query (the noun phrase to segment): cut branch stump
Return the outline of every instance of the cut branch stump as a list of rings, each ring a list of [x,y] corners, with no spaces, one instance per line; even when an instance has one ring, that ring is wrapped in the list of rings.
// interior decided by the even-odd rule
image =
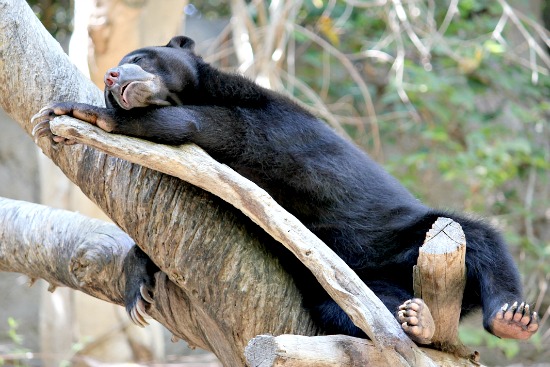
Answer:
[[[428,305],[435,323],[435,331],[432,342],[437,348],[455,353],[461,351],[467,353],[458,340],[458,327],[461,310],[462,301],[466,280],[465,256],[466,252],[466,240],[460,224],[448,218],[438,218],[426,236],[425,242],[420,249],[417,264],[413,269],[414,289],[415,297],[420,298]]]

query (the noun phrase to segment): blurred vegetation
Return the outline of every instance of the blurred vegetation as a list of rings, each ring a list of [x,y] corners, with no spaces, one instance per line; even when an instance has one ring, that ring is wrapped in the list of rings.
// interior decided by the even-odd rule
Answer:
[[[47,30],[63,45],[67,45],[73,30],[72,20],[74,13],[74,0],[27,0],[27,2]]]
[[[4,346],[0,345],[0,367],[6,366],[23,367],[29,366],[28,361],[33,358],[33,354],[23,346],[23,336],[18,333],[19,323],[11,317],[6,320],[7,326],[6,334],[11,343],[10,345]]]
[[[549,361],[550,350],[541,347],[550,343],[550,295],[546,292],[550,281],[550,78],[549,33],[543,26],[550,24],[550,1],[488,0],[361,0],[235,1],[204,0],[191,2],[185,10],[187,16],[206,20],[232,17],[226,28],[211,44],[206,55],[209,61],[238,70],[263,84],[290,94],[312,109],[342,134],[347,135],[368,151],[420,198],[434,206],[467,211],[488,217],[504,231],[519,264],[526,287],[526,297],[542,318],[542,331],[531,341],[522,343],[494,338],[479,328],[463,327],[460,335],[469,345],[484,346],[503,352],[481,354],[497,361]],[[51,32],[68,32],[70,28],[59,21],[67,18],[68,1],[32,1],[33,9],[50,9],[44,4],[58,4],[41,19],[51,20]]]

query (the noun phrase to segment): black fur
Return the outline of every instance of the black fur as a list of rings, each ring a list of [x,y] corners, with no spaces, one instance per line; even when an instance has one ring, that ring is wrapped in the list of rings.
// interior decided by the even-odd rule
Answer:
[[[490,323],[501,305],[507,302],[522,301],[518,272],[501,236],[485,223],[456,214],[432,209],[422,204],[398,182],[356,146],[336,134],[320,120],[284,96],[263,88],[241,76],[224,73],[210,66],[194,53],[192,41],[179,36],[164,47],[149,47],[132,52],[121,61],[119,68],[129,63],[136,64],[146,72],[157,76],[167,91],[159,98],[169,102],[170,106],[149,106],[144,108],[122,109],[113,96],[114,90],[106,89],[107,110],[88,107],[105,120],[113,132],[140,137],[163,144],[180,144],[191,141],[208,151],[215,159],[228,165],[263,188],[338,254],[382,300],[393,313],[399,304],[412,297],[412,267],[416,263],[419,247],[438,216],[450,217],[462,225],[467,241],[467,283],[463,303],[463,314],[481,305],[483,312],[484,325],[490,332]],[[364,335],[318,285],[312,283],[311,277],[296,276],[306,304],[327,332],[360,336]],[[124,69],[111,69],[117,73]],[[116,78],[108,82],[115,84]]]

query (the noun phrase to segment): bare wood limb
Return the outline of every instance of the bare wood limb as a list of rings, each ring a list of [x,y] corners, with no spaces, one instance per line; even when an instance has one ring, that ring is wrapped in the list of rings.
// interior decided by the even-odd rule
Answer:
[[[122,264],[128,250],[134,245],[134,241],[125,233],[113,224],[91,218],[72,212],[0,197],[0,267],[0,271],[21,272],[32,278],[43,278],[54,286],[68,286],[74,289],[84,290],[95,297],[115,303],[121,304],[124,284],[121,280]],[[114,278],[119,282],[113,282]]]
[[[458,340],[458,328],[461,310],[462,298],[466,282],[466,269],[465,264],[466,240],[460,224],[448,218],[438,218],[427,235],[424,244],[420,249],[417,263],[413,271],[415,297],[422,298],[429,308],[435,323],[435,332],[431,342],[445,350],[467,353]]]
[[[326,336],[316,336],[312,337],[293,335],[282,335],[278,336],[260,335],[250,341],[245,350],[248,365],[252,367],[276,367],[280,366],[291,367],[374,367],[387,366],[384,352],[374,346],[371,341],[342,335]],[[474,366],[478,367],[481,365],[433,349],[421,348],[439,367]]]
[[[52,131],[56,134],[95,148],[115,156],[179,178],[210,192],[235,206],[296,255],[311,271],[331,296],[348,314],[359,327],[366,332],[379,348],[386,350],[384,356],[389,364],[404,366],[403,359],[410,365],[432,365],[431,361],[423,355],[402,330],[395,318],[375,295],[347,265],[344,261],[340,258],[293,216],[276,203],[264,190],[226,166],[214,160],[200,148],[192,144],[175,147],[160,145],[138,139],[117,135],[109,134],[94,126],[69,117],[63,116],[54,120],[51,124]]]
[[[37,279],[43,279],[50,283],[50,289],[66,286],[86,293],[100,299],[122,306],[125,286],[125,278],[122,269],[124,258],[134,242],[129,236],[114,224],[91,218],[67,210],[55,209],[42,205],[4,198],[0,197],[0,271],[23,273],[31,279],[31,285]],[[209,346],[196,336],[203,332],[195,326],[193,316],[185,313],[181,315],[171,307],[189,308],[191,303],[182,290],[172,282],[163,274],[159,273],[154,293],[156,299],[155,306],[150,312],[153,317],[193,345],[205,349]],[[185,323],[186,327],[180,329],[181,323]]]

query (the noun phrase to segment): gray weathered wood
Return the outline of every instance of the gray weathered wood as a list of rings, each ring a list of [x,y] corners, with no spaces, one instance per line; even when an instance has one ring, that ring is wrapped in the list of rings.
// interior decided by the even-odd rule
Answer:
[[[123,259],[130,248],[134,245],[134,241],[118,227],[113,224],[83,216],[77,213],[35,204],[0,197],[0,261],[0,271],[21,272],[33,279],[42,278],[49,282],[53,287],[66,286],[84,291],[98,298],[121,304],[124,278],[120,277]],[[112,291],[105,293],[104,288]]]
[[[342,335],[324,336],[316,336],[312,337],[295,335],[282,335],[278,336],[266,335],[260,335],[250,341],[245,351],[249,367],[277,367],[281,366],[290,367],[377,367],[388,366],[383,351],[375,347],[367,340]],[[479,367],[480,365],[471,361],[428,348],[421,348],[439,367],[454,367],[458,366]]]

